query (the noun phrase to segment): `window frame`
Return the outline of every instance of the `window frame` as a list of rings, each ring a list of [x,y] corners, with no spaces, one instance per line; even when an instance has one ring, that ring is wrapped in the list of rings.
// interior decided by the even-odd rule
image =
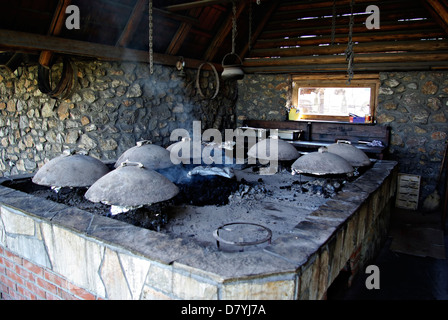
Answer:
[[[380,84],[379,78],[379,74],[372,74],[355,76],[348,85],[346,76],[340,75],[330,75],[292,75],[291,80],[292,81],[291,88],[292,88],[291,101],[291,106],[298,106],[298,92],[299,88],[350,88],[361,87],[365,88],[367,87],[371,89],[370,106],[370,112],[372,123],[375,116],[375,112],[378,102],[378,96]],[[350,123],[350,116],[327,115],[305,114],[301,114],[299,121],[300,120],[313,121],[311,120],[322,121],[333,121]],[[365,123],[356,123],[360,125]]]

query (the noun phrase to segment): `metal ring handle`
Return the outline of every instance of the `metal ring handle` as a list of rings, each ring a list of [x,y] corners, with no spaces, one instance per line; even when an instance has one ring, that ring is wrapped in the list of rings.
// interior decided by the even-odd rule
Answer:
[[[214,238],[217,240],[217,244],[219,248],[219,242],[222,242],[228,244],[240,246],[244,246],[260,244],[266,242],[271,242],[272,235],[272,231],[268,228],[264,226],[258,224],[245,222],[234,222],[232,223],[228,223],[223,225],[216,229],[213,233]],[[226,240],[220,237],[219,234],[219,230],[225,227],[225,226],[234,225],[238,225],[236,224],[243,225],[251,225],[259,227],[263,229],[267,232],[268,235],[266,237],[259,240],[246,242],[243,241],[239,242],[232,241]]]
[[[152,141],[148,140],[140,140],[142,141],[138,141],[136,144],[137,147],[140,147],[144,145],[152,144]]]
[[[120,165],[120,167],[132,166],[136,166],[140,168],[144,168],[144,165],[142,163],[138,162],[132,162],[128,160],[123,161]]]
[[[244,64],[242,63],[242,59],[240,58],[238,54],[231,52],[229,53],[228,53],[223,57],[222,64],[223,68],[225,66],[224,63],[225,58],[231,55],[233,55],[237,57],[240,61],[240,65]]]

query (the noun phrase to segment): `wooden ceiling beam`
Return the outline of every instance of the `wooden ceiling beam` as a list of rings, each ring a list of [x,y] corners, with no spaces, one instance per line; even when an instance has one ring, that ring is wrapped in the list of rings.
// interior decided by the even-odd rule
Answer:
[[[291,1],[280,7],[278,12],[283,11],[296,11],[320,9],[325,9],[332,8],[333,4],[333,0],[327,1],[305,1],[307,2],[299,1]],[[356,0],[355,5],[367,6],[368,4],[372,4],[373,0]],[[349,6],[351,1],[352,0],[337,0],[337,6]],[[390,0],[386,2],[397,2]]]
[[[164,17],[178,21],[179,21],[191,24],[192,25],[199,25],[199,21],[197,19],[187,16],[178,14],[164,10],[157,8],[153,7],[154,14],[155,13],[156,13],[161,16]]]
[[[360,43],[354,44],[354,49],[355,53],[393,52],[406,51],[406,52],[448,50],[448,40],[427,40],[423,41],[419,40],[417,41],[392,41],[376,42]],[[319,55],[340,54],[344,53],[346,49],[346,45],[330,45],[326,46],[306,46],[297,48],[271,49],[262,49],[252,50],[249,56],[253,58],[258,57],[270,57],[274,56],[287,57],[302,56]]]
[[[144,51],[106,45],[83,41],[74,40],[15,31],[0,29],[0,51],[29,52],[44,51],[46,50],[68,55],[96,58],[101,60],[118,61],[128,61],[148,63],[149,52]],[[166,54],[154,53],[154,63],[166,65],[175,66],[178,60],[178,57]],[[204,62],[200,60],[185,58],[186,67],[191,68],[197,68]],[[218,71],[222,71],[222,67],[219,63],[214,65]],[[210,69],[207,65],[203,69]]]
[[[137,1],[129,17],[125,27],[121,33],[119,38],[116,43],[116,46],[122,47],[126,47],[126,46],[131,40],[133,36],[136,32],[146,7],[147,0],[137,0]]]
[[[404,62],[396,63],[398,62],[386,63],[370,63],[356,64],[354,68],[355,75],[364,72],[395,71],[399,71],[403,70],[407,71],[428,70],[448,70],[448,61],[443,61],[436,63],[429,61],[423,61],[421,62],[416,62],[408,63]],[[333,64],[323,65],[318,64],[314,65],[306,65],[284,66],[262,67],[245,67],[243,71],[247,74],[256,73],[304,73],[302,72],[311,73],[326,73],[326,77],[328,73],[338,72],[346,74],[347,70],[347,64]]]
[[[322,25],[318,27],[296,28],[286,28],[267,32],[263,32],[262,38],[263,40],[274,39],[281,37],[298,37],[304,35],[331,35],[331,26]],[[403,23],[396,22],[394,23],[389,23],[381,22],[381,31],[393,31],[398,33],[404,30],[413,30],[434,29],[438,27],[438,26],[434,21],[413,21],[415,22]],[[348,35],[349,29],[349,25],[339,25],[335,27],[335,34],[341,34]],[[362,33],[368,31],[364,25],[353,25],[353,33]]]
[[[71,0],[59,0],[54,14],[52,20],[52,21],[47,34],[51,36],[59,35],[64,25],[65,21],[66,8],[71,4]],[[49,67],[52,57],[52,51],[42,51],[39,58],[39,62],[43,67]]]
[[[279,2],[277,1],[273,1],[275,2],[271,3],[264,13],[262,20],[258,23],[257,27],[253,33],[250,40],[250,45],[248,42],[240,52],[240,57],[243,59],[247,54],[249,51],[249,49],[252,50],[252,44],[254,44],[255,43],[267,24],[269,20],[272,16],[278,7],[279,6]]]
[[[195,1],[186,3],[173,5],[165,7],[165,10],[170,11],[178,11],[187,10],[200,7],[216,5],[217,4],[226,4],[233,1],[234,0],[198,0],[200,1]]]
[[[393,41],[416,40],[431,38],[446,37],[445,33],[437,27],[437,29],[415,30],[403,31],[399,33],[390,31],[386,32],[374,32],[354,33],[352,38],[354,42],[364,43],[363,42]],[[255,49],[269,49],[285,47],[302,46],[325,44],[329,44],[331,41],[331,36],[321,36],[317,35],[316,37],[294,38],[285,39],[281,38],[273,39],[259,39],[254,46]],[[335,39],[335,43],[347,43],[348,39],[348,35],[336,35]]]
[[[208,61],[212,61],[222,44],[232,29],[233,23],[233,18],[232,5],[230,7],[229,13],[225,21],[221,26],[216,34],[216,35],[209,46],[204,55],[204,60]],[[241,14],[246,6],[245,1],[239,5],[237,5],[236,12],[236,20]]]
[[[167,54],[176,54],[188,33],[191,29],[193,25],[197,25],[199,21],[195,18],[171,13],[157,8],[153,8],[153,11],[162,16],[170,18],[181,22],[181,26],[179,28],[166,51]],[[146,15],[145,9],[147,9],[147,5],[148,0],[137,0],[137,1],[130,15],[127,23],[119,38],[116,43],[116,46],[125,47],[129,44],[137,31],[143,15]]]
[[[448,36],[448,4],[446,0],[423,0],[422,2],[429,12],[433,18],[445,32]]]
[[[187,22],[182,22],[177,31],[173,37],[165,52],[167,54],[176,55],[179,51],[186,38],[190,32],[192,28],[192,24]],[[199,16],[201,9],[199,8],[194,8],[189,11],[189,16],[192,16],[196,18]]]
[[[165,52],[166,54],[170,54],[173,55],[177,54],[185,40],[185,39],[189,33],[192,27],[192,25],[187,23],[182,23],[173,37]]]
[[[355,64],[362,63],[408,62],[414,62],[433,61],[431,62],[443,61],[448,62],[448,51],[433,52],[423,51],[424,52],[401,53],[383,53],[361,54],[355,54],[354,62]],[[254,67],[261,66],[265,67],[272,66],[284,66],[307,65],[314,65],[341,64],[346,63],[346,55],[324,55],[322,56],[308,56],[296,57],[274,58],[245,59],[243,63],[244,67]]]

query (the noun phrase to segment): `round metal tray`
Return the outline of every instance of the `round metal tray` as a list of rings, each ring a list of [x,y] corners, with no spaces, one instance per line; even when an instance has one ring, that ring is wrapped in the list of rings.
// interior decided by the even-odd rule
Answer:
[[[255,245],[260,244],[266,242],[271,243],[272,233],[272,231],[268,228],[262,225],[256,224],[257,223],[239,222],[234,222],[232,223],[228,223],[223,225],[216,229],[213,233],[214,238],[217,240],[217,245],[219,249],[220,245],[220,242],[227,244],[239,246],[244,246]],[[253,241],[232,241],[225,239],[220,236],[219,231],[226,227],[230,226],[233,225],[250,225],[255,226],[262,229],[267,233],[266,237]]]

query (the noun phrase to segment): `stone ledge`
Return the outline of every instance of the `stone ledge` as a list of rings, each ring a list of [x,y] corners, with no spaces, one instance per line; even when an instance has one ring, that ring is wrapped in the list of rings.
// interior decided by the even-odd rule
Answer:
[[[186,255],[174,262],[173,266],[177,268],[193,271],[197,274],[201,274],[206,277],[218,282],[225,282],[255,278],[255,277],[294,273],[296,268],[295,264],[286,262],[284,258],[274,256],[268,252],[258,251],[236,252],[229,253],[220,251],[214,252],[204,249],[193,254]]]
[[[292,234],[293,235],[285,235],[277,238],[272,244],[272,245],[264,249],[264,250],[293,264],[298,268],[302,265],[307,262],[312,255],[317,252],[319,248],[319,244],[314,241],[309,237],[296,235]]]
[[[72,237],[76,240],[74,245],[69,243],[73,250],[88,244],[89,249],[83,254],[100,253],[94,266],[89,268],[96,275],[107,252],[112,266],[119,266],[121,259],[132,255],[134,259],[143,259],[141,263],[144,268],[148,267],[148,276],[141,288],[140,297],[145,296],[145,291],[175,299],[198,297],[203,294],[206,298],[215,299],[260,296],[271,297],[272,291],[287,299],[301,297],[322,298],[328,285],[332,281],[358,244],[361,238],[371,226],[364,220],[365,226],[360,225],[363,216],[368,215],[370,220],[374,218],[371,205],[382,207],[385,203],[384,197],[390,198],[391,194],[387,192],[384,184],[380,190],[378,187],[369,194],[365,191],[344,190],[339,197],[331,199],[303,221],[291,228],[291,233],[278,238],[262,250],[241,252],[228,252],[211,250],[193,242],[137,227],[126,223],[46,200],[0,186],[0,199],[5,208],[12,207],[17,214],[32,217],[38,229],[43,233],[45,241],[52,241],[51,248],[47,244],[45,248],[42,241],[36,238],[42,250],[49,250],[49,257],[54,260],[57,252],[64,253],[67,248],[52,237],[57,233]],[[383,183],[394,167],[387,163],[384,170],[378,163],[374,174],[356,183],[369,189],[375,186],[372,177],[377,176]],[[70,278],[72,273],[83,282],[84,275],[75,270],[68,270],[60,261],[55,270]],[[167,288],[159,278],[164,273],[173,281]],[[103,297],[101,283],[96,277],[93,285]],[[149,268],[160,270],[149,277]],[[135,298],[139,289],[132,289],[131,296]],[[102,276],[104,272],[109,274],[112,269],[100,269]],[[124,285],[127,281],[123,278],[119,282]],[[181,291],[188,286],[189,293]],[[287,294],[283,294],[281,290],[286,290]],[[385,177],[382,181],[380,174]],[[317,284],[310,279],[317,280]]]

